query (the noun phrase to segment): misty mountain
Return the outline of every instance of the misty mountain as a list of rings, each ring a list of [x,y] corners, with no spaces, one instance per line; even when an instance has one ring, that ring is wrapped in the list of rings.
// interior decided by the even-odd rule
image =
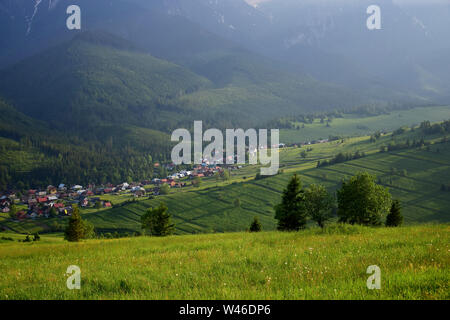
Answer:
[[[332,81],[358,89],[375,90],[380,95],[384,89],[392,87],[425,97],[437,98],[445,96],[450,84],[446,76],[436,75],[431,79],[423,74],[433,74],[438,64],[432,62],[436,54],[447,52],[450,45],[450,3],[432,3],[419,6],[400,4],[396,1],[390,0],[378,1],[382,15],[382,30],[371,31],[366,28],[366,9],[374,1],[363,0],[359,1],[327,0],[312,1],[304,0],[248,1],[252,6],[242,1],[209,1],[205,0],[185,1],[167,0],[161,5],[168,13],[185,17],[215,33],[234,41],[258,53],[298,66],[301,71],[308,73],[321,80]]]
[[[113,2],[105,0],[90,1],[46,0],[26,1],[1,0],[0,5],[0,45],[0,66],[6,66],[60,43],[69,40],[75,31],[68,31],[65,26],[66,9],[69,4],[78,4],[82,9],[82,30],[104,30],[135,43],[152,55],[187,67],[196,66],[203,61],[208,66],[210,57],[225,52],[231,55],[245,48],[257,56],[264,56],[285,64],[291,70],[303,75],[308,74],[320,80],[361,90],[373,97],[386,100],[402,99],[406,96],[411,96],[425,103],[435,100],[445,100],[450,83],[445,72],[434,73],[442,68],[441,60],[432,61],[438,56],[443,56],[449,51],[450,5],[432,3],[420,7],[401,4],[395,0],[383,0],[378,2],[382,11],[382,30],[370,31],[366,28],[366,10],[371,1],[286,0],[268,1],[220,0],[213,1],[205,0],[182,1],[178,0],[118,0]]]
[[[428,6],[426,11],[402,6],[391,0],[379,1],[382,11],[382,30],[370,31],[365,26],[368,1],[342,1],[280,0],[276,1],[204,0],[181,1],[177,0],[96,0],[46,0],[26,1],[1,0],[0,5],[0,64],[6,68],[0,74],[0,93],[27,115],[49,121],[77,126],[89,123],[117,123],[121,121],[131,125],[166,131],[179,124],[197,118],[216,126],[253,126],[280,116],[370,104],[446,102],[450,86],[448,55],[450,45],[444,40],[447,12],[444,6]],[[69,4],[78,4],[82,9],[82,31],[68,31],[65,24],[66,9]],[[440,23],[430,18],[437,13]]]
[[[286,115],[348,107],[365,103],[370,99],[339,86],[323,83],[306,76],[288,72],[268,59],[254,55],[245,50],[212,52],[191,64],[191,69],[148,55],[145,50],[128,41],[108,33],[96,31],[79,33],[71,40],[33,56],[0,72],[0,94],[10,101],[22,112],[34,118],[40,119],[60,128],[92,129],[100,125],[130,125],[168,132],[180,126],[190,127],[195,119],[201,119],[209,125],[218,127],[237,126],[255,126],[271,119]]]

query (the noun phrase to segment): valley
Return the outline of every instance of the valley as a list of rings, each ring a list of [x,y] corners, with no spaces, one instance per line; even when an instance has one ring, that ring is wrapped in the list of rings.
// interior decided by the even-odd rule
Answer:
[[[291,305],[296,313],[305,306],[274,300],[449,300],[450,266],[450,5],[449,0],[419,1],[389,0],[226,0],[0,0],[0,300],[189,300],[145,306],[147,313],[162,312],[168,318],[194,312],[213,318],[219,314],[212,306],[191,308],[197,300],[267,300],[274,317]],[[248,309],[238,301],[232,305],[246,317]],[[33,304],[32,317],[39,312]]]
[[[387,133],[375,141],[369,136],[344,138],[329,142],[280,149],[280,171],[278,175],[261,179],[255,179],[261,167],[257,165],[248,165],[236,171],[232,171],[227,181],[214,176],[202,178],[200,187],[191,185],[192,179],[186,178],[180,179],[188,185],[183,188],[173,188],[168,195],[164,195],[136,198],[129,192],[99,197],[115,204],[114,208],[96,210],[92,208],[82,210],[83,216],[94,225],[99,234],[114,234],[130,235],[141,232],[140,218],[149,207],[156,207],[161,201],[167,204],[175,222],[177,234],[230,232],[245,231],[254,216],[259,218],[265,230],[275,230],[274,205],[279,201],[283,188],[294,173],[299,174],[304,185],[315,183],[323,184],[333,193],[343,180],[363,171],[376,175],[380,184],[388,187],[394,198],[402,201],[406,224],[430,223],[441,223],[449,221],[448,211],[449,201],[448,192],[441,190],[441,186],[448,184],[450,171],[448,159],[450,155],[450,145],[441,134],[429,135],[422,132],[419,127],[412,130],[408,127],[402,134]],[[55,219],[37,219],[36,221],[12,222],[5,219],[0,225],[20,233],[49,232],[55,222],[64,225],[67,220]],[[354,154],[355,151],[365,155],[361,158],[317,168],[317,163],[330,160],[338,154]],[[383,152],[380,150],[392,144],[400,145],[408,141],[412,143],[423,139],[422,146]],[[155,185],[144,186],[150,194]],[[238,198],[240,203],[239,208],[234,204]],[[437,108],[437,114],[443,111]]]

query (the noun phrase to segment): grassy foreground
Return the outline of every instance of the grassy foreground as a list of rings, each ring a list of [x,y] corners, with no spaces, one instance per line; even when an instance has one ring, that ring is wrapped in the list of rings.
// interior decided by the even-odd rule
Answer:
[[[40,243],[0,243],[0,299],[346,299],[449,299],[450,263],[450,225],[437,225],[413,226],[395,229],[384,228],[374,229],[352,226],[331,226],[324,232],[316,228],[297,233],[264,232],[257,234],[241,233],[177,236],[166,238],[154,238],[146,237],[110,240],[95,240],[78,243],[68,243],[57,237],[43,237]],[[70,264],[81,267],[81,290],[67,290],[65,271]],[[381,290],[369,290],[366,286],[367,277],[366,270],[372,264],[381,268]]]

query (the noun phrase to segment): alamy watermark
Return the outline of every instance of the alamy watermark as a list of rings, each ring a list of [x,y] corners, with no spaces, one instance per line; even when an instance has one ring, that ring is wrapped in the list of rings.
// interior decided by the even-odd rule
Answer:
[[[79,6],[77,5],[71,5],[67,8],[66,13],[70,15],[67,19],[66,21],[66,25],[69,30],[80,30],[81,28],[81,10]]]
[[[66,274],[69,275],[69,276],[66,282],[67,288],[70,290],[80,290],[81,288],[81,271],[79,267],[75,265],[72,265],[67,268]]]
[[[370,5],[367,9],[366,13],[370,15],[367,20],[366,23],[368,29],[371,30],[380,30],[381,28],[381,8],[377,5]]]
[[[248,163],[253,165],[260,164],[267,167],[261,167],[261,175],[274,175],[278,173],[279,167],[279,129],[274,129],[270,130],[271,144],[268,144],[268,129],[250,129],[245,131],[242,129],[227,129],[225,132],[225,149],[224,146],[224,135],[220,129],[209,129],[203,133],[203,125],[202,121],[194,121],[194,138],[192,139],[191,133],[186,129],[177,129],[172,133],[171,142],[179,142],[172,150],[171,157],[172,161],[175,165],[188,164],[196,164],[200,165],[204,163],[217,164],[245,164],[248,157]],[[210,142],[203,150],[203,142]]]
[[[366,21],[366,25],[369,30],[381,30],[381,10],[380,6],[376,5],[371,5],[367,8],[366,12],[369,16]],[[66,25],[69,30],[81,30],[81,8],[77,5],[71,5],[67,8],[66,12],[69,16],[66,21]]]
[[[381,270],[378,266],[374,265],[370,265],[367,269],[366,273],[371,275],[367,280],[367,288],[370,290],[377,289],[377,290],[381,289]]]

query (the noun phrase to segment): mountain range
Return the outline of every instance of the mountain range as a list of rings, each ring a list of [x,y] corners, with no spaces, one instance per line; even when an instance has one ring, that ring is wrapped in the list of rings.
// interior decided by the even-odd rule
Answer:
[[[369,31],[366,27],[368,1],[303,1],[182,0],[95,0],[0,0],[0,100],[5,111],[0,126],[3,137],[20,143],[26,137],[54,135],[77,143],[87,152],[95,145],[114,141],[111,146],[117,154],[127,148],[130,154],[151,154],[158,159],[168,158],[169,133],[176,128],[182,127],[190,129],[194,120],[204,120],[205,126],[223,128],[261,126],[269,121],[280,117],[367,105],[375,106],[447,103],[450,99],[450,44],[447,40],[450,27],[450,7],[446,1],[423,7],[399,5],[398,1],[381,0],[383,30]],[[67,7],[73,4],[81,6],[82,30],[66,29]],[[62,141],[50,141],[59,157]],[[116,175],[128,175],[127,170]]]

